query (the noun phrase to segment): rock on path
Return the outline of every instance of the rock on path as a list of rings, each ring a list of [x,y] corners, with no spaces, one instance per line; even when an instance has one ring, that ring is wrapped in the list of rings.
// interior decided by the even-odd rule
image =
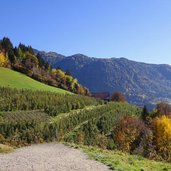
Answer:
[[[44,144],[34,145],[17,149],[15,152],[7,154],[0,154],[0,171],[109,171],[108,167],[96,161],[91,160],[81,151],[80,150],[71,148],[61,144],[53,143],[49,143],[51,144]]]

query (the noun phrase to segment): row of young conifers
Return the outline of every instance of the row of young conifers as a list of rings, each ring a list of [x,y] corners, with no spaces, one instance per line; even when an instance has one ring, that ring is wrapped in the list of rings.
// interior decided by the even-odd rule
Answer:
[[[36,92],[28,90],[19,90],[7,88],[0,88],[0,95],[1,93],[0,102],[0,143],[6,143],[12,145],[19,146],[46,141],[63,140],[83,143],[84,140],[86,144],[98,144],[98,140],[95,141],[100,133],[108,133],[111,129],[115,122],[118,118],[124,115],[139,115],[141,110],[136,107],[132,106],[128,104],[110,103],[106,105],[101,102],[97,102],[95,99],[88,97],[77,95],[61,95],[53,93],[43,92]],[[84,127],[85,132],[83,134],[83,130],[78,131],[78,137],[72,134],[75,130],[79,130],[80,127]]]

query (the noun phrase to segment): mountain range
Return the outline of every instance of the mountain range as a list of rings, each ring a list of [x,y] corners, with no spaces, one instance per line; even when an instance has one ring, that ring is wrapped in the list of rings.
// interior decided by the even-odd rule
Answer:
[[[132,61],[125,58],[101,58],[89,57],[85,55],[81,54],[77,54],[70,56],[66,56],[53,52],[35,51],[40,53],[41,57],[55,68],[60,68],[65,71],[69,70],[74,77],[77,78],[80,83],[85,86],[88,87],[91,92],[102,92],[106,91],[112,93],[116,91],[120,91],[124,93],[128,101],[131,103],[142,106],[146,104],[147,105],[153,105],[160,101],[171,101],[171,66],[164,64],[159,65],[155,64],[150,64],[139,62]]]

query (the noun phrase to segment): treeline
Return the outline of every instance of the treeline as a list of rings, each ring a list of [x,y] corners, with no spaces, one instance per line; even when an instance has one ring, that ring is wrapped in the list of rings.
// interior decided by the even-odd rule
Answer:
[[[26,45],[19,43],[18,47],[14,47],[9,38],[4,37],[0,42],[0,67],[8,67],[20,72],[21,72],[34,79],[52,86],[61,88],[70,91],[74,93],[85,95],[89,95],[89,90],[78,83],[77,79],[73,78],[70,72],[65,72],[60,69],[52,69],[52,68],[48,63],[44,61],[44,59],[40,57],[39,53],[35,55],[33,48],[30,46],[24,46]]]
[[[60,94],[42,91],[21,90],[16,89],[6,88],[0,87],[0,111],[7,111],[28,110],[35,110],[40,109],[38,110],[43,110],[47,113],[52,116],[56,116],[60,113],[68,112],[71,110],[84,108],[85,106],[96,105],[97,105],[96,99],[85,96],[79,95]]]

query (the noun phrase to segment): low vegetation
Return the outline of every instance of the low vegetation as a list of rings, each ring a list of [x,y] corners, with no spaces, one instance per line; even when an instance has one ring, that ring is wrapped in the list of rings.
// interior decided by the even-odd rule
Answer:
[[[65,136],[64,140],[69,142],[82,143],[88,145],[97,145],[101,146],[104,142],[106,146],[111,146],[111,142],[109,138],[108,139],[108,134],[112,129],[113,125],[115,125],[118,120],[124,116],[128,115],[129,116],[133,116],[138,117],[141,113],[141,109],[126,103],[119,103],[115,102],[117,103],[110,103],[99,108],[95,108],[94,110],[88,112],[87,110],[86,115],[88,115],[87,120],[83,120],[74,130],[65,135]],[[79,118],[80,114],[77,118]]]
[[[2,144],[0,144],[0,153],[7,153],[15,151],[14,150],[11,146],[6,145]]]
[[[7,111],[28,110],[43,110],[50,115],[54,115],[55,116],[59,114],[60,113],[69,112],[70,110],[84,108],[85,106],[96,105],[97,105],[97,103],[95,99],[86,96],[78,95],[62,94],[49,92],[43,91],[20,90],[16,89],[6,88],[0,87],[0,95],[1,93],[0,100],[0,111]]]
[[[71,121],[69,121],[70,118],[61,124],[56,124],[56,122],[52,122],[54,119],[51,119],[61,113],[69,112],[77,109],[81,109],[87,106],[86,110],[92,106],[98,105],[95,99],[85,96],[78,95],[60,94],[42,91],[20,90],[16,89],[4,88],[0,88],[0,95],[1,93],[0,99],[1,103],[0,104],[0,143],[4,143],[9,144],[15,146],[20,146],[27,145],[33,143],[40,143],[44,141],[48,142],[49,141],[58,140],[61,135],[61,132],[65,132],[66,126],[68,123],[71,128],[72,124],[78,123],[73,120],[77,120],[77,116]],[[64,116],[66,114],[60,114]]]
[[[0,112],[1,122],[10,123],[14,123],[19,122],[17,123],[24,122],[29,122],[36,121],[36,120],[40,122],[48,121],[49,117],[45,112],[36,110],[33,110],[29,111],[21,111],[5,112],[1,112],[1,114]]]
[[[99,148],[73,144],[66,144],[68,145],[75,148],[79,148],[83,150],[90,158],[98,161],[103,163],[108,166],[113,170],[120,171],[167,171],[171,170],[171,163],[159,162],[153,160],[149,160],[140,156],[136,155],[132,155],[115,150],[114,151],[108,150],[104,150]]]

